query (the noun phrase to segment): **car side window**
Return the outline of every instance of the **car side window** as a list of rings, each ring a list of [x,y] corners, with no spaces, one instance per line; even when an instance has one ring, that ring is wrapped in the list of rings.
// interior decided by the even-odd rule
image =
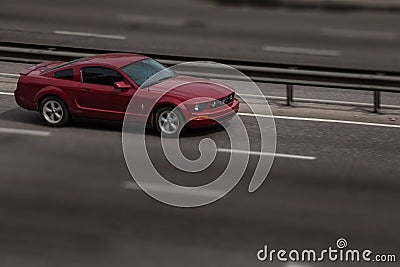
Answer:
[[[123,81],[124,79],[121,74],[120,74],[116,71],[112,69],[103,67],[85,67],[81,69],[82,77],[82,82],[87,83],[103,85],[109,86],[113,86],[115,82]]]
[[[68,80],[72,80],[74,79],[73,74],[73,69],[71,68],[72,69],[67,69],[55,72],[54,75],[55,78],[63,79]]]

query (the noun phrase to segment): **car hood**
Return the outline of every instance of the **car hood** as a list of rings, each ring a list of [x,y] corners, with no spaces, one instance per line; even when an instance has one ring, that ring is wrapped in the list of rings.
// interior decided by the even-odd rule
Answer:
[[[177,76],[148,87],[149,90],[164,93],[168,92],[168,94],[173,95],[177,95],[188,98],[207,97],[217,99],[224,97],[234,92],[234,90],[224,85],[222,85],[206,79],[198,78],[187,76]]]

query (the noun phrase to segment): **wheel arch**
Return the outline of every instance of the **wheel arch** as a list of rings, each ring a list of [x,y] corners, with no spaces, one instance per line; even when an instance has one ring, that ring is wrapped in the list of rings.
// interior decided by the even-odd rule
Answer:
[[[184,111],[183,108],[184,108],[183,105],[181,105],[171,102],[163,102],[154,106],[151,112],[151,117],[150,115],[151,121],[151,125],[154,129],[155,117],[155,115],[159,109],[166,107],[177,108],[183,117],[184,120],[187,121],[187,117],[185,113],[186,109]]]
[[[37,93],[34,99],[34,104],[36,109],[39,110],[40,104],[46,97],[54,96],[62,100],[65,104],[70,114],[70,111],[72,104],[67,94],[57,87],[50,86],[44,88]]]

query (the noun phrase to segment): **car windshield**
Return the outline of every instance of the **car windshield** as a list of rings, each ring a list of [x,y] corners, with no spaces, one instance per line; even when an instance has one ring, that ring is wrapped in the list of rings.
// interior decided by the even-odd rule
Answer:
[[[146,59],[135,62],[121,68],[122,71],[127,75],[140,87],[147,87],[153,85],[177,75],[171,70],[167,68],[158,62],[150,58],[146,58]]]

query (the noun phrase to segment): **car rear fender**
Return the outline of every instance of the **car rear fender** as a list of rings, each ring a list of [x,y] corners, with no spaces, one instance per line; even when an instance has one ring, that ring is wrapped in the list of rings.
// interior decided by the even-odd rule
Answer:
[[[60,89],[54,86],[47,86],[40,90],[36,95],[34,99],[34,103],[36,108],[39,109],[40,102],[44,97],[49,96],[56,96],[60,98],[66,103],[69,108],[73,107],[73,103],[72,102],[66,93]]]

